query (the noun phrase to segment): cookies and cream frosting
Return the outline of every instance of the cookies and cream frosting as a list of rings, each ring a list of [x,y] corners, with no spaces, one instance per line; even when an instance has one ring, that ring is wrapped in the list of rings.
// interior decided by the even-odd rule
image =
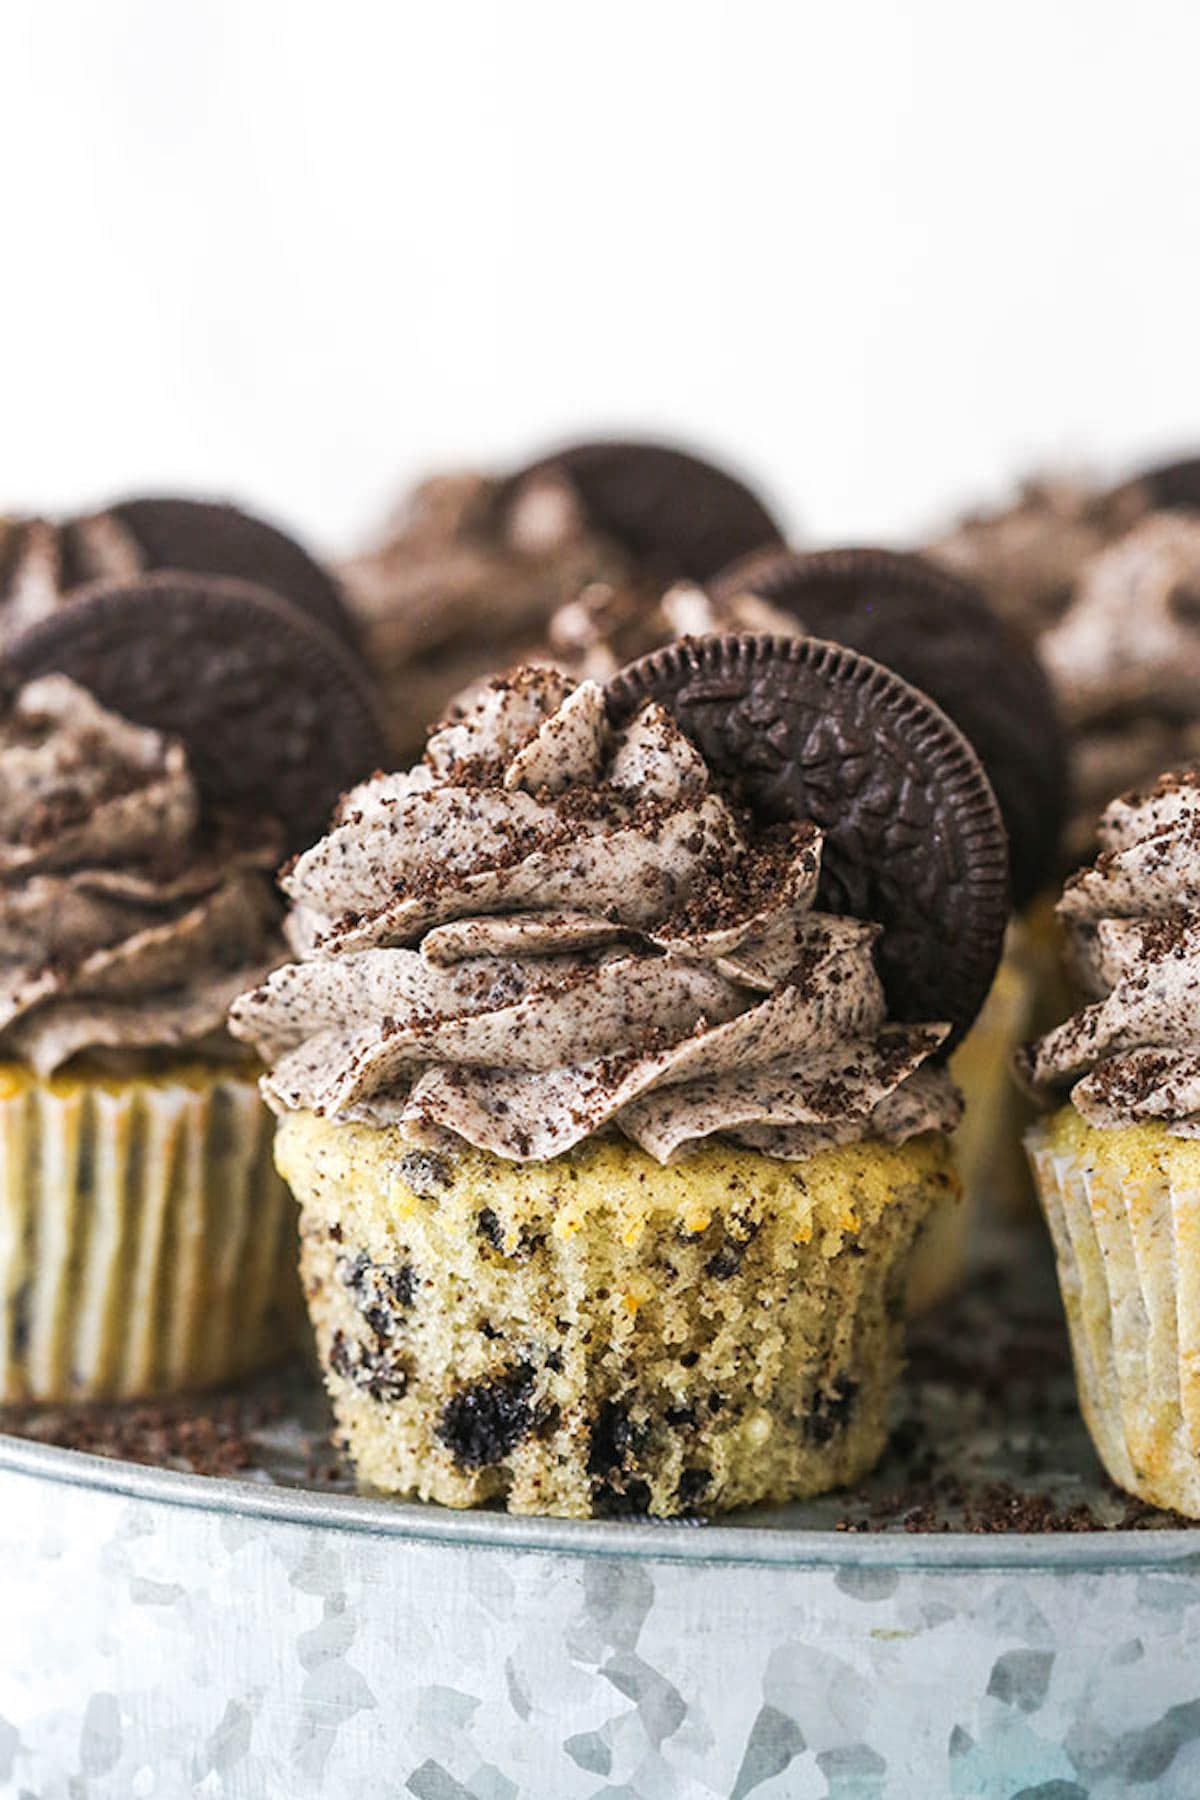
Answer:
[[[203,841],[197,791],[180,744],[114,716],[65,676],[50,675],[24,685],[0,713],[0,1056],[24,1061],[46,1076],[79,1053],[166,1050],[218,1055],[237,1051],[223,1028],[230,999],[280,961],[279,912],[269,875],[279,847],[270,833],[257,846]]]
[[[792,615],[749,592],[718,601],[691,582],[678,582],[657,598],[628,586],[612,589],[594,587],[563,604],[550,619],[544,646],[538,647],[531,660],[546,662],[578,678],[606,680],[630,662],[681,637],[733,632],[754,632],[785,636],[801,635],[801,627]]]
[[[491,684],[468,712],[433,735],[422,763],[408,773],[377,777],[346,796],[329,834],[284,873],[296,960],[233,1005],[230,1024],[269,1064],[263,1090],[272,1107],[396,1127],[417,1146],[462,1140],[515,1162],[556,1156],[600,1131],[615,1127],[663,1163],[713,1133],[786,1159],[872,1135],[896,1140],[956,1122],[959,1101],[943,1069],[932,1061],[950,1026],[890,1024],[872,953],[876,927],[815,910],[822,843],[815,826],[793,826],[754,841],[711,783],[705,763],[664,710],[650,704],[620,731],[608,725],[602,688],[540,667]]]
[[[397,745],[419,751],[428,725],[465,686],[521,654],[544,633],[548,619],[559,609],[580,600],[593,609],[638,612],[648,600],[629,554],[589,525],[580,499],[567,479],[544,470],[511,488],[501,480],[467,472],[434,477],[421,484],[400,511],[384,543],[344,563],[339,572],[365,635],[371,664],[385,684],[402,682],[403,716],[394,720]]]
[[[1069,937],[1072,966],[1090,1003],[1027,1050],[1022,1065],[1027,1080],[1044,1099],[1068,1097],[1088,1123],[1107,1128],[1153,1119],[1163,1120],[1175,1136],[1200,1136],[1200,771],[1165,776],[1148,792],[1131,794],[1112,803],[1099,821],[1100,856],[1068,882],[1057,910]]]
[[[963,519],[953,530],[926,548],[925,555],[981,587],[998,612],[1028,638],[1035,641],[1065,611],[1082,568],[1145,510],[1145,501],[1127,489],[1113,494],[1071,476],[1048,476],[1025,481],[1012,503],[991,512],[980,512]]]
[[[1041,639],[1040,654],[1056,691],[1071,738],[1073,787],[1077,816],[1071,842],[1081,854],[1088,849],[1091,824],[1109,796],[1149,780],[1156,771],[1200,756],[1200,519],[1185,512],[1152,512],[1084,567],[1066,613]]]

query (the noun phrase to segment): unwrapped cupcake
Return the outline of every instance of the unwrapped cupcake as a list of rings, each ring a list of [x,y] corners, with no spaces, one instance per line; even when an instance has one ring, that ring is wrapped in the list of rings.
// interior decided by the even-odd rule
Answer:
[[[1100,856],[1067,884],[1058,909],[1086,1006],[1028,1049],[1022,1065],[1025,1078],[1054,1111],[1030,1132],[1027,1143],[1054,1242],[1083,1415],[1108,1474],[1123,1488],[1156,1505],[1200,1518],[1200,773],[1189,770],[1112,803],[1099,821]]]
[[[270,1065],[263,1092],[280,1116],[277,1162],[301,1204],[304,1284],[339,1425],[365,1486],[461,1506],[493,1501],[519,1512],[669,1514],[797,1497],[858,1479],[879,1456],[901,1347],[904,1280],[915,1232],[954,1182],[947,1140],[959,1103],[939,1056],[986,990],[1004,926],[1004,841],[993,799],[969,749],[941,714],[875,664],[809,640],[715,639],[647,660],[609,690],[538,668],[492,684],[468,714],[435,734],[414,770],[373,780],[345,797],[330,833],[285,874],[296,960],[233,1006],[232,1026]],[[730,759],[775,792],[742,787],[735,801]],[[697,692],[720,697],[709,719],[688,714]]]

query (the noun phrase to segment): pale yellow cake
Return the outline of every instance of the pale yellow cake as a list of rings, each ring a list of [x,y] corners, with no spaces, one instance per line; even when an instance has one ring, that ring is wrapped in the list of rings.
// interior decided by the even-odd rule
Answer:
[[[417,1151],[393,1128],[334,1123],[297,1111],[279,1122],[277,1165],[302,1205],[302,1276],[339,1425],[363,1486],[463,1507],[496,1501],[511,1510],[582,1517],[628,1513],[677,1514],[795,1498],[855,1481],[871,1467],[885,1443],[887,1399],[900,1363],[904,1289],[912,1240],[921,1220],[956,1187],[946,1139],[930,1133],[897,1147],[869,1141],[790,1163],[713,1141],[666,1167],[617,1136],[598,1137],[549,1162],[518,1164],[477,1150]]]

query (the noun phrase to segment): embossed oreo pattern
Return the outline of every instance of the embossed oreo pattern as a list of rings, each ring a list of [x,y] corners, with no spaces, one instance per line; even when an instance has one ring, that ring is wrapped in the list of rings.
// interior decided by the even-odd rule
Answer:
[[[710,587],[714,602],[750,592],[791,614],[813,635],[844,644],[886,665],[937,703],[968,737],[992,783],[1009,835],[1014,899],[1024,905],[1055,875],[1068,801],[1067,751],[1053,690],[1036,655],[990,609],[979,592],[969,583],[916,556],[873,549],[851,549],[805,554],[782,549],[752,555],[723,572]]]
[[[978,760],[958,729],[922,695],[890,671],[854,652],[819,640],[745,636],[686,640],[645,657],[616,676],[607,690],[610,715],[621,723],[650,697],[666,705],[701,750],[713,772],[763,819],[812,818],[826,834],[819,905],[829,912],[878,921],[885,928],[877,954],[892,1016],[905,1021],[938,1018],[954,1021],[956,1042],[977,1014],[994,975],[1008,914],[1007,847],[998,807]]]
[[[706,581],[734,559],[781,538],[780,530],[762,503],[736,478],[698,457],[654,443],[600,442],[565,447],[519,473],[505,489],[507,495],[530,476],[558,471],[565,474],[580,495],[590,524],[628,550],[640,562],[668,577],[684,576]]]
[[[280,820],[294,849],[318,837],[339,794],[383,762],[386,746],[372,694],[355,659],[336,637],[266,590],[241,582],[162,572],[93,589],[78,602],[28,628],[7,650],[7,663],[22,680],[55,671],[69,675],[108,708],[133,721],[182,738],[201,792],[209,801],[238,812]]]

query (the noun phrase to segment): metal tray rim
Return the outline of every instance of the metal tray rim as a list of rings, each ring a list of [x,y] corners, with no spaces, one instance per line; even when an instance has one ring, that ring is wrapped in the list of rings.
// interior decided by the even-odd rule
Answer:
[[[157,1504],[433,1544],[571,1556],[602,1556],[706,1564],[828,1568],[865,1567],[932,1570],[1050,1569],[1058,1572],[1131,1569],[1200,1573],[1200,1539],[1190,1530],[1009,1534],[855,1532],[732,1525],[568,1520],[449,1509],[437,1506],[193,1474],[132,1463],[0,1433],[0,1473],[90,1489]]]

